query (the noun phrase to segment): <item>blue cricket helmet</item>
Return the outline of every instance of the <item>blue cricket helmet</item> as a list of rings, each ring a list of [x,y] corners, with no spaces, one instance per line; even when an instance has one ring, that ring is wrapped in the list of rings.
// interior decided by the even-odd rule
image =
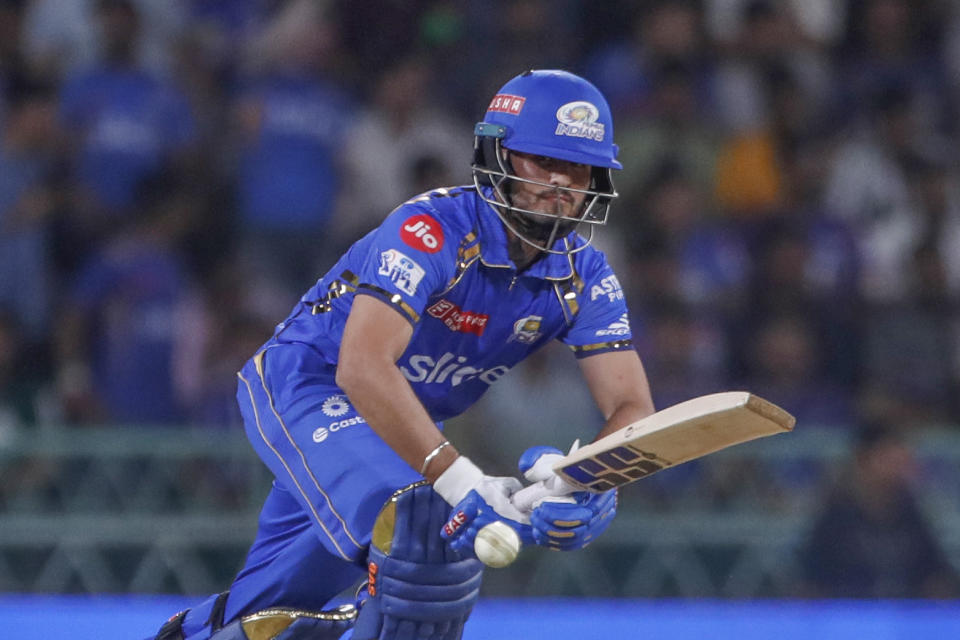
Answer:
[[[566,254],[585,248],[592,238],[593,225],[606,223],[611,201],[616,195],[610,169],[623,169],[617,158],[619,148],[613,141],[613,124],[609,105],[600,91],[585,79],[564,70],[531,70],[517,76],[504,85],[491,100],[483,120],[476,125],[473,170],[475,184],[487,203],[494,209],[508,228],[523,241],[545,252]],[[589,190],[569,189],[586,195],[582,211],[575,218],[516,208],[511,201],[511,184],[515,181],[532,182],[516,176],[509,159],[509,151],[539,155],[592,166],[591,182]],[[554,243],[582,223],[590,225],[587,242],[572,249],[554,247]],[[485,195],[480,186],[493,186],[493,198]]]
[[[583,78],[563,70],[532,70],[515,77],[502,87],[490,103],[482,125],[493,125],[504,128],[501,143],[505,148],[600,167],[623,169],[616,157],[619,149],[613,142],[613,124],[610,109],[605,98],[595,86]]]

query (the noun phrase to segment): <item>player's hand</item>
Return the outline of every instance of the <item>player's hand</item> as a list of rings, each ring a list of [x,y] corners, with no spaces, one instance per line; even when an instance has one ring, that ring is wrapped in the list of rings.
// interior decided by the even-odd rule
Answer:
[[[579,491],[553,472],[553,465],[564,456],[560,450],[550,447],[533,447],[522,454],[518,465],[525,478],[534,484],[514,494],[513,503],[522,510],[529,509],[533,539],[539,545],[558,550],[573,550],[584,547],[607,529],[616,513],[617,491],[613,490],[600,494]],[[577,449],[578,443],[574,442],[571,452]]]
[[[511,496],[523,486],[517,478],[487,476],[466,457],[460,456],[433,484],[433,489],[454,507],[447,522],[442,526],[441,535],[452,549],[465,556],[473,556],[476,536],[480,529],[496,520],[503,521],[514,529],[524,543],[533,544],[533,537],[529,517],[512,504]]]

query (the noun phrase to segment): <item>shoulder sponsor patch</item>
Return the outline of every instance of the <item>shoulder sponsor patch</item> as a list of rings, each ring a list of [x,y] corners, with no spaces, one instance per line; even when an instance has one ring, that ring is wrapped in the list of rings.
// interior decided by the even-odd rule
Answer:
[[[630,331],[630,326],[628,316],[625,312],[618,320],[612,323],[606,328],[598,330],[595,334],[599,337],[612,336],[622,336],[628,334]]]
[[[388,277],[399,290],[411,296],[415,294],[419,284],[425,274],[425,270],[416,262],[401,252],[393,249],[381,252],[378,273]]]
[[[442,321],[447,328],[455,332],[470,333],[481,337],[489,319],[489,315],[463,310],[456,304],[442,298],[427,309],[429,315]]]
[[[606,296],[610,303],[624,298],[623,290],[616,276],[610,275],[600,280],[590,288],[590,296],[591,302],[599,298]]]
[[[492,100],[487,111],[499,112],[514,115],[519,115],[525,103],[525,97],[507,94],[496,94]]]
[[[426,253],[437,253],[444,245],[444,234],[441,226],[434,218],[427,214],[417,214],[407,219],[403,224],[400,231],[401,239],[410,247]]]

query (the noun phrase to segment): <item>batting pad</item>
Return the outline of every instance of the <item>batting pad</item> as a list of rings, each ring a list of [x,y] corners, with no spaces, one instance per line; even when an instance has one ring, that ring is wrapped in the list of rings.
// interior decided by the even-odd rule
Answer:
[[[394,494],[381,511],[374,526],[373,537],[368,559],[368,599],[363,603],[351,640],[460,640],[463,627],[479,596],[483,565],[474,558],[463,558],[451,549],[440,536],[441,528],[448,518],[450,507],[427,483],[417,483]]]

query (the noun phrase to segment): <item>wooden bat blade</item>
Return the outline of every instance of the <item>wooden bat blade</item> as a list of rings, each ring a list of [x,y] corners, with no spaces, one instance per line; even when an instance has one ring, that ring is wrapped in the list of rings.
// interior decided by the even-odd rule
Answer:
[[[796,419],[786,411],[772,403],[748,392],[732,391],[702,396],[668,407],[582,448],[570,454],[554,466],[554,471],[568,482],[583,490],[601,492],[625,485],[665,469],[747,441],[792,430]]]

